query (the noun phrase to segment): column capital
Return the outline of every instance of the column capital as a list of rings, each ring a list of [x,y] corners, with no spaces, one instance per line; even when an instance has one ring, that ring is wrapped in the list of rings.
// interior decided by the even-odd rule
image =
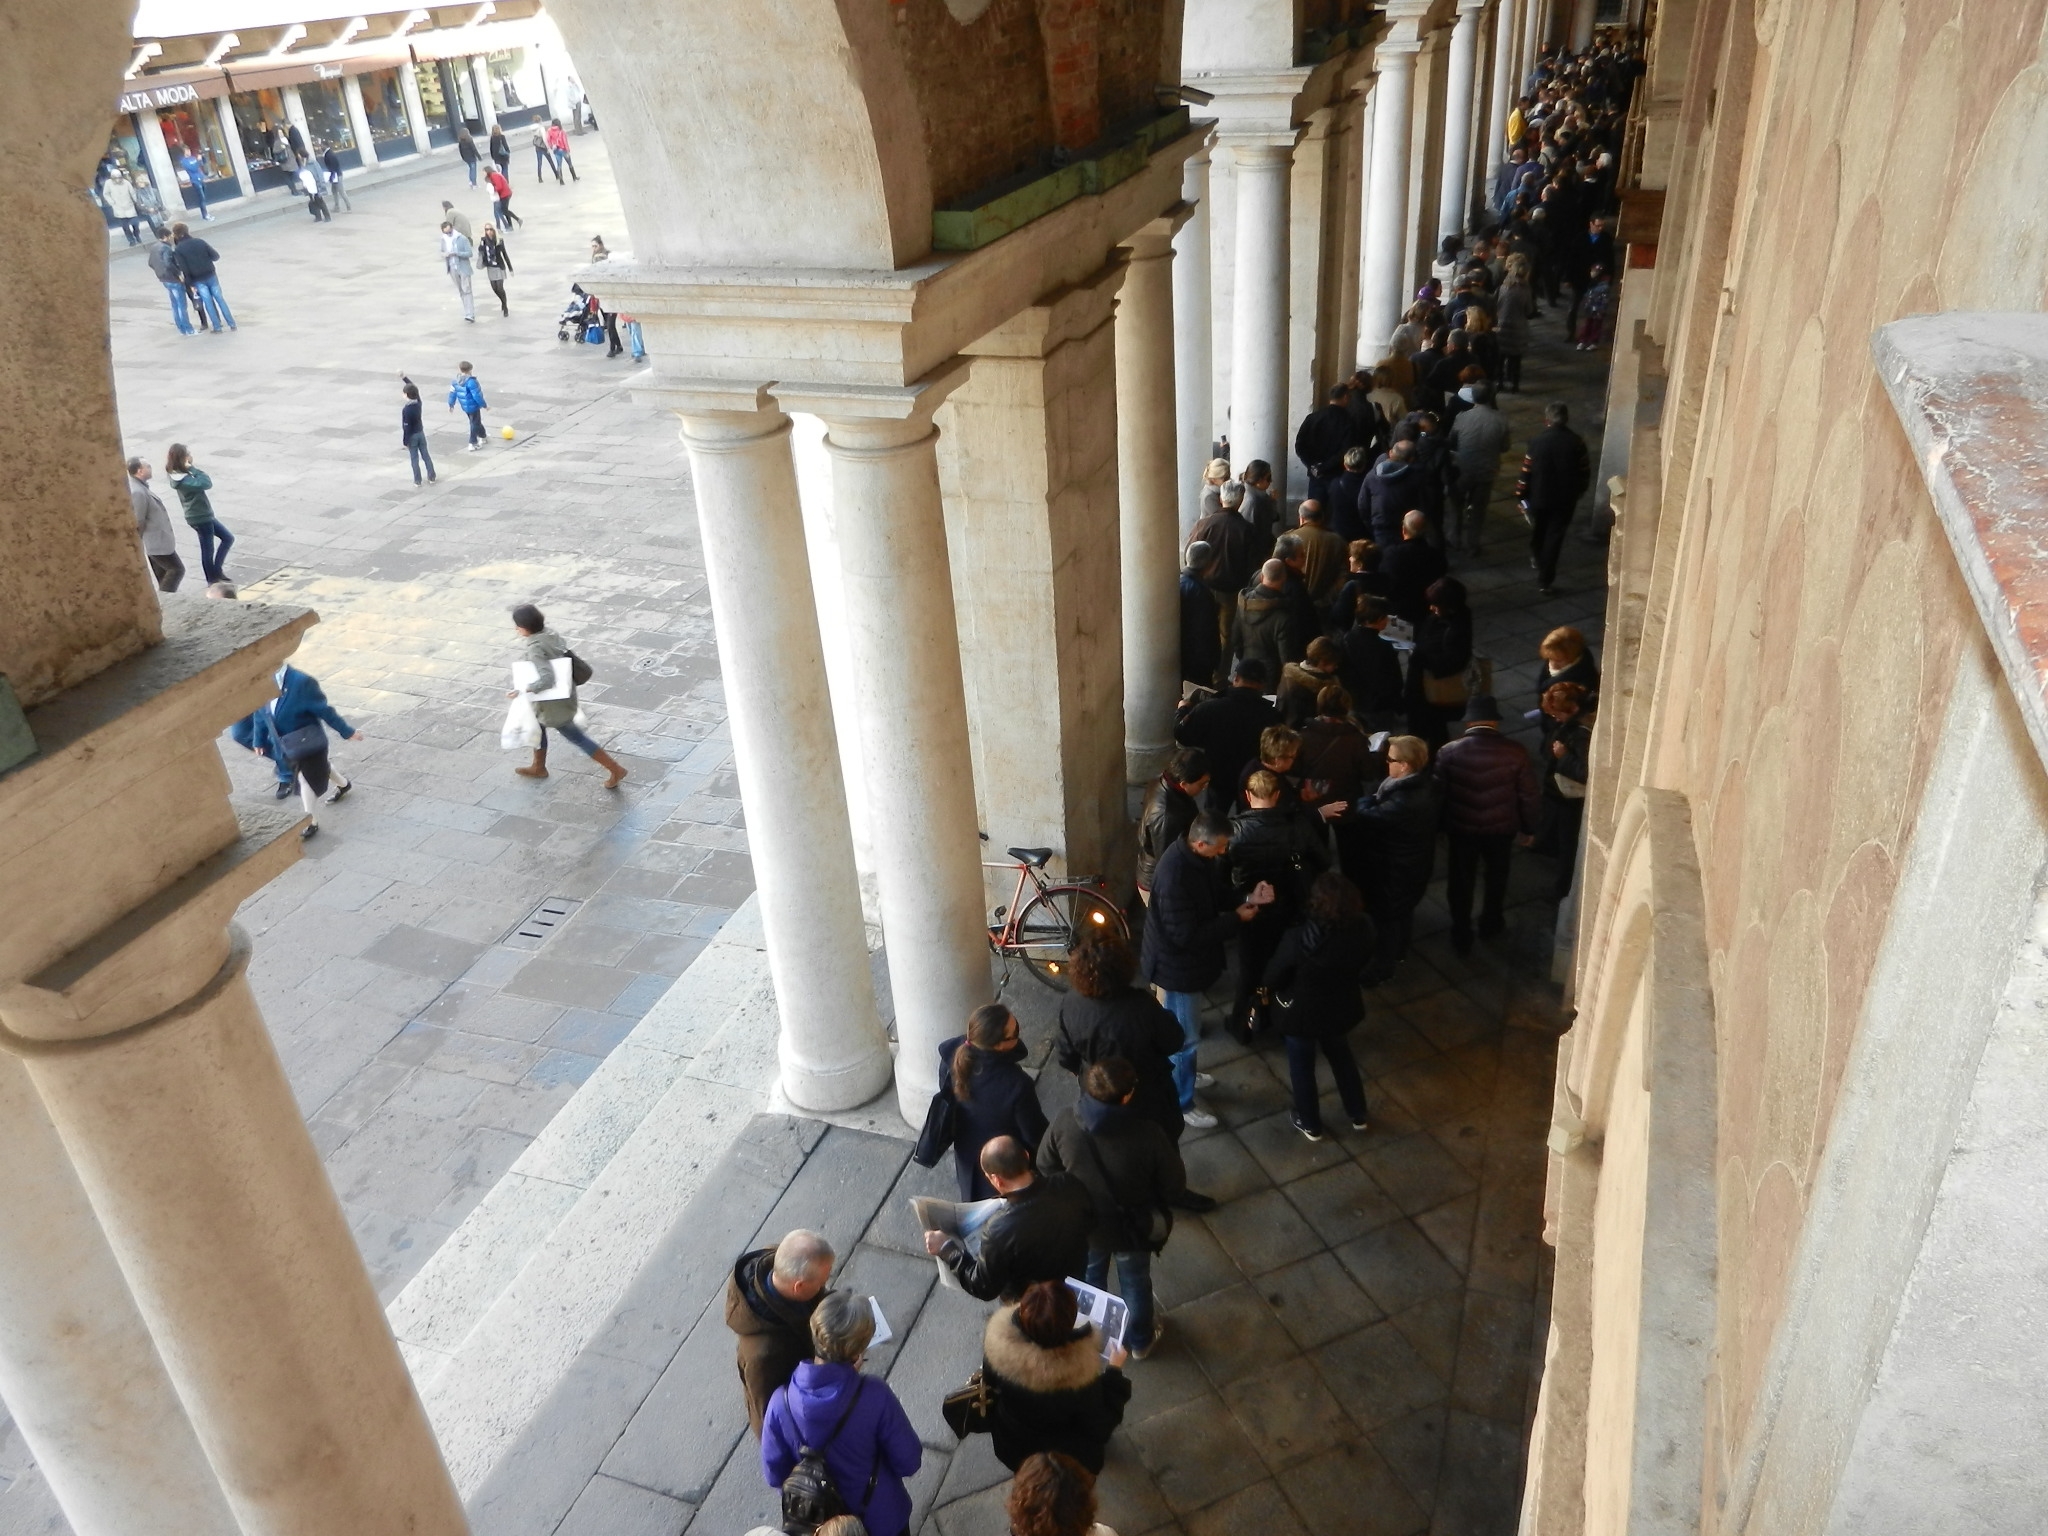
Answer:
[[[749,417],[765,413],[781,414],[771,394],[769,381],[754,382],[714,378],[666,375],[657,364],[651,376],[632,386],[633,397],[687,418],[703,416]]]
[[[828,424],[827,449],[836,452],[890,451],[916,444],[932,434],[934,412],[968,376],[969,362],[965,356],[958,356],[910,385],[901,387],[867,386],[790,381],[774,384],[770,391],[782,409],[817,415]]]
[[[1375,55],[1376,68],[1381,75],[1392,73],[1406,74],[1413,72],[1416,57],[1424,46],[1420,38],[1412,36],[1403,37],[1390,35],[1376,46]]]
[[[1159,217],[1132,234],[1121,247],[1130,262],[1167,259],[1173,256],[1173,239],[1196,213],[1194,202],[1182,201],[1168,209]]]

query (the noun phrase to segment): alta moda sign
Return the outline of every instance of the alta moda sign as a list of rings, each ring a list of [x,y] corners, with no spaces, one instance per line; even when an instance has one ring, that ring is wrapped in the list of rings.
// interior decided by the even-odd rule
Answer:
[[[197,88],[190,84],[172,84],[122,95],[119,99],[118,110],[122,112],[132,112],[148,109],[160,108],[198,101],[200,97]]]

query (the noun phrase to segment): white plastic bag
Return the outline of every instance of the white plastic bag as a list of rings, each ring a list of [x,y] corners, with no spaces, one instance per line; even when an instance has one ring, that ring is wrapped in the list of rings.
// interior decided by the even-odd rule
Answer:
[[[522,694],[512,701],[501,731],[501,750],[536,749],[541,741],[541,729],[530,699]]]

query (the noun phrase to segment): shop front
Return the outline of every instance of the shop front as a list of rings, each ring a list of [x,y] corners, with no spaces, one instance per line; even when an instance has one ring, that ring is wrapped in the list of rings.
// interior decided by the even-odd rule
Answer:
[[[415,153],[413,134],[397,67],[364,72],[357,78],[375,157],[381,161]]]
[[[331,147],[344,169],[358,169],[364,162],[345,101],[340,78],[340,66],[326,66],[333,73],[301,84],[297,88],[312,153],[319,158]]]
[[[117,164],[131,181],[155,188],[165,219],[242,196],[245,190],[238,179],[221,118],[228,82],[219,70],[190,69],[135,81],[116,101],[116,120],[102,177]]]
[[[536,48],[524,47],[493,52],[487,56],[487,68],[495,113],[500,125],[508,129],[544,120],[548,116],[547,85]]]
[[[418,63],[412,67],[427,125],[429,142],[432,147],[445,147],[456,143],[459,124],[453,105],[457,98],[446,66],[438,61]]]
[[[237,177],[221,115],[222,100],[194,100],[179,105],[158,109],[157,120],[175,170],[180,201],[187,210],[202,210],[212,205],[240,197],[244,192]]]
[[[290,120],[279,87],[248,90],[235,89],[228,98],[234,122],[256,192],[287,186],[294,174],[288,129]]]

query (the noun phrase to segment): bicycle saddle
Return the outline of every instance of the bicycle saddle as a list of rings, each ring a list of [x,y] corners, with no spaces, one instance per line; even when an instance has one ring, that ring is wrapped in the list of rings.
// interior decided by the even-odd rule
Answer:
[[[1049,848],[1019,848],[1013,847],[1006,850],[1009,856],[1031,867],[1043,867],[1054,851]]]

